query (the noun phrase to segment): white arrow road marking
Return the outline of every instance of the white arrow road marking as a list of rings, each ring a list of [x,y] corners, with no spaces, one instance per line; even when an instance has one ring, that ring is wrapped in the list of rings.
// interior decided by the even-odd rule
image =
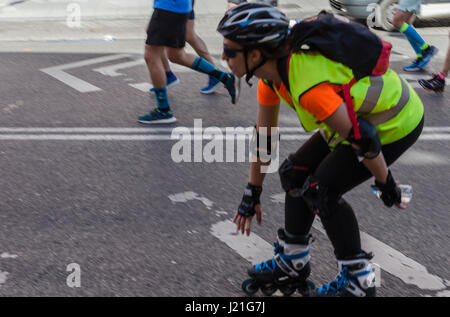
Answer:
[[[41,71],[51,76],[78,91],[84,93],[97,91],[101,91],[102,89],[76,77],[65,72],[66,70],[107,62],[114,60],[130,57],[130,55],[126,54],[120,54],[118,55],[113,55],[90,59],[82,61],[45,68],[41,69]]]
[[[125,75],[122,73],[118,72],[118,70],[135,67],[136,66],[145,65],[145,60],[143,59],[139,59],[139,60],[122,63],[104,67],[93,69],[93,70],[102,74],[106,76],[115,77]]]
[[[119,70],[127,69],[130,68],[138,66],[142,66],[146,64],[144,58],[140,59],[123,63],[107,66],[94,69],[93,70],[102,74],[106,76],[115,77],[121,76],[126,74],[124,74],[119,72]],[[187,67],[172,63],[168,63],[170,64],[170,69],[174,72],[180,73],[184,72],[188,72],[192,70],[191,69]]]
[[[180,194],[169,195],[168,198],[174,203],[178,203],[182,202],[183,203],[194,200],[198,200],[202,202],[206,207],[207,209],[211,209],[214,204],[213,202],[208,199],[204,197],[199,196],[197,193],[190,191],[189,192],[179,193]]]

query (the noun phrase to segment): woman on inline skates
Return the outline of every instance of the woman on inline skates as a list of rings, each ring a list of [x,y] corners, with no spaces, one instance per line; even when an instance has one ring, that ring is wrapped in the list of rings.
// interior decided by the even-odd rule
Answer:
[[[260,287],[265,295],[270,295],[279,288],[287,296],[297,289],[303,291],[307,289],[306,281],[310,273],[310,233],[315,215],[319,216],[334,248],[338,263],[339,274],[335,280],[317,289],[313,294],[319,296],[375,296],[373,268],[370,261],[373,256],[362,250],[358,225],[353,209],[342,197],[347,192],[373,176],[376,185],[382,193],[381,197],[386,206],[407,207],[401,201],[401,191],[388,167],[413,145],[420,135],[424,124],[422,102],[410,85],[389,68],[380,76],[368,76],[356,80],[351,88],[352,111],[346,106],[348,95],[343,97],[343,86],[355,78],[351,68],[326,57],[317,51],[292,50],[293,44],[299,35],[297,26],[289,30],[289,20],[277,8],[257,3],[245,3],[228,10],[217,28],[224,38],[224,51],[222,57],[237,77],[247,76],[247,81],[254,75],[260,79],[258,85],[258,108],[256,125],[257,137],[277,126],[281,99],[296,112],[306,131],[320,130],[293,153],[280,165],[279,172],[282,185],[286,192],[285,203],[285,225],[278,232],[274,258],[249,268],[250,279],[242,285],[247,294],[254,294]],[[262,167],[267,164],[259,159],[255,162],[251,162],[248,183],[241,203],[233,220],[237,225],[238,230],[249,235],[253,216],[261,225],[262,213],[260,198],[264,177]],[[257,153],[270,152],[270,147],[279,138],[270,136],[268,141],[258,145]]]

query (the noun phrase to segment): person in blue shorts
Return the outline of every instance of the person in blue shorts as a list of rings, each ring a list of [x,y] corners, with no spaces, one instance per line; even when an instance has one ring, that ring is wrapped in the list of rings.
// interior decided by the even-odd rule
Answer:
[[[167,77],[162,59],[165,53],[171,62],[182,65],[211,76],[223,83],[230,94],[232,103],[236,102],[235,77],[233,74],[222,71],[203,58],[185,52],[184,48],[186,40],[186,25],[190,14],[192,10],[192,4],[191,0],[154,0],[154,10],[147,31],[147,37],[144,56],[154,88],[154,92],[156,96],[157,104],[156,108],[148,114],[138,117],[139,122],[145,124],[174,123],[176,120],[170,107],[167,91]]]
[[[190,12],[186,27],[186,41],[194,50],[198,55],[206,60],[213,65],[215,65],[212,57],[208,49],[206,44],[198,35],[195,31],[195,15],[194,8],[195,0],[191,0],[192,2],[192,11]],[[173,72],[171,71],[167,56],[165,53],[162,59],[166,73],[167,81],[167,86],[168,88],[179,83],[179,80]],[[217,88],[221,85],[221,82],[214,77],[209,75],[208,85],[200,89],[201,93],[205,94],[209,94],[214,93]],[[150,91],[154,91],[153,87]]]

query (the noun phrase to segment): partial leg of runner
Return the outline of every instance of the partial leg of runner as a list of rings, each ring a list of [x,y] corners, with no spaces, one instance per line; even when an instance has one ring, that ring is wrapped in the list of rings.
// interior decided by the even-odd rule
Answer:
[[[186,40],[192,47],[199,56],[203,58],[211,64],[214,65],[213,59],[208,50],[206,43],[199,37],[195,31],[194,13],[192,13],[191,18],[188,20],[186,30]],[[214,92],[220,85],[220,81],[214,77],[210,75],[209,78],[208,85],[200,90],[205,94],[210,94]]]
[[[162,61],[166,76],[166,87],[169,88],[179,83],[180,82],[178,78],[176,76],[171,70],[170,65],[166,54],[165,51],[162,57],[161,56],[161,61]],[[150,89],[150,92],[155,92],[155,88],[154,87]]]
[[[448,48],[448,49],[445,61],[442,70],[432,78],[428,80],[423,79],[419,80],[420,85],[424,88],[428,90],[431,90],[435,92],[443,92],[446,84],[446,77],[448,76],[450,69],[450,42]],[[449,34],[449,39],[450,37],[450,32]]]
[[[400,1],[393,20],[393,24],[400,32],[404,34],[414,50],[417,57],[413,63],[404,67],[404,71],[419,71],[428,65],[432,58],[437,52],[437,48],[426,43],[422,37],[418,33],[413,26],[407,23],[411,20],[415,13],[419,12],[420,8],[420,1]]]
[[[167,47],[167,54],[170,61],[174,63],[188,67],[192,69],[209,75],[215,78],[224,84],[230,95],[232,100],[233,105],[236,101],[235,77],[232,73],[227,73],[217,68],[206,60],[200,57],[188,53],[182,48],[175,48]]]

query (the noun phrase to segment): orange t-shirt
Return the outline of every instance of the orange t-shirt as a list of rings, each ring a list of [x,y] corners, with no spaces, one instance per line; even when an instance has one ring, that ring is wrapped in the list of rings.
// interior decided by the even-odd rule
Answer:
[[[341,91],[341,86],[326,82],[318,85],[308,91],[301,96],[299,101],[301,106],[316,117],[319,121],[323,121],[336,111],[343,101],[342,97],[337,94]],[[268,106],[273,106],[280,103],[280,99],[270,86],[260,80],[258,84],[258,102],[263,105]],[[277,89],[281,96],[292,106],[294,106],[289,96],[287,89],[283,83],[281,86]]]

